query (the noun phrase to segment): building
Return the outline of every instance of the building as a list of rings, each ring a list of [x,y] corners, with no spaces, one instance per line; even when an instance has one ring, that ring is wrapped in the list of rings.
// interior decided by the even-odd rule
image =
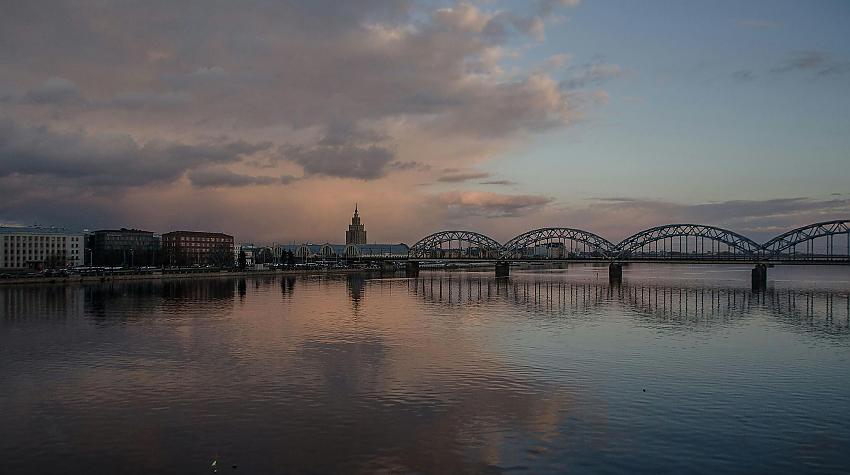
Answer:
[[[60,268],[72,266],[83,265],[84,239],[83,232],[73,232],[63,228],[41,227],[35,227],[0,227],[0,268],[9,269],[31,269]]]
[[[162,259],[161,238],[152,232],[133,229],[122,228],[117,230],[95,230],[87,236],[87,246],[90,250],[90,265],[111,267],[122,266],[158,266]]]
[[[303,243],[305,244],[278,245],[276,251],[279,256],[290,251],[297,259],[360,259],[379,258],[384,259],[391,258],[402,259],[408,257],[409,247],[405,244],[365,244],[361,245],[349,244],[317,244]]]
[[[286,253],[292,253],[294,257],[300,260],[314,259],[325,260],[355,260],[386,259],[404,259],[408,257],[409,248],[405,243],[391,244],[367,243],[365,227],[361,222],[357,205],[356,204],[349,228],[346,232],[346,244],[333,244],[329,243],[319,244],[306,243],[274,246],[276,247],[270,253],[282,260]]]
[[[363,224],[361,224],[358,209],[356,204],[354,213],[348,231],[346,231],[346,237],[345,244],[363,245],[367,243],[367,240],[365,228]]]
[[[231,267],[234,263],[234,240],[233,236],[221,233],[186,231],[173,231],[162,235],[162,243],[163,261],[166,265],[175,266],[208,265],[223,267]]]
[[[236,267],[253,268],[255,264],[254,259],[256,247],[253,243],[238,243],[234,250],[234,260]],[[244,262],[241,262],[240,259],[244,259]]]

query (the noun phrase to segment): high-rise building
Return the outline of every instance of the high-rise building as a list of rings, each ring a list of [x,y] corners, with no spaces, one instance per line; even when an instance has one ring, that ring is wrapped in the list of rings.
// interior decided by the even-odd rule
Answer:
[[[83,265],[84,239],[83,234],[60,228],[45,228],[37,227],[0,227],[0,268],[17,269],[27,269],[57,268]]]
[[[367,243],[366,231],[364,226],[361,222],[357,206],[356,204],[354,213],[348,231],[346,231],[346,244],[362,245]]]

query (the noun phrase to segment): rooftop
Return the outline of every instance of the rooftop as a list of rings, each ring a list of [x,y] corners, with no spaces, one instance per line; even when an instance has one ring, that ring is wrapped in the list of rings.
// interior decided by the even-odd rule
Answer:
[[[92,231],[92,233],[136,233],[153,234],[155,232],[135,229],[120,228],[122,229],[105,229]]]
[[[216,232],[192,231],[183,231],[180,230],[176,231],[172,231],[164,234],[161,236],[178,235],[206,236],[217,236],[229,238],[233,238],[233,236],[227,234]]]
[[[66,228],[33,226],[0,226],[0,234],[8,235],[13,234],[45,235],[58,235],[79,234],[83,233],[79,231],[70,230]]]

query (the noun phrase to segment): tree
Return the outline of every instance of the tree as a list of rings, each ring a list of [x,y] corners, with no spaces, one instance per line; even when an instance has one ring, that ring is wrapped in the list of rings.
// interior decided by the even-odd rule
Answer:
[[[66,267],[66,261],[63,253],[57,253],[52,253],[45,258],[44,267],[47,269],[55,269],[62,268]]]
[[[208,258],[208,263],[220,267],[233,267],[233,251],[231,247],[223,244],[212,249]]]
[[[244,250],[240,249],[238,256],[238,258],[237,265],[239,270],[244,270],[246,267],[246,254]]]
[[[293,252],[288,250],[287,252],[286,250],[286,263],[287,267],[294,267],[295,261]]]

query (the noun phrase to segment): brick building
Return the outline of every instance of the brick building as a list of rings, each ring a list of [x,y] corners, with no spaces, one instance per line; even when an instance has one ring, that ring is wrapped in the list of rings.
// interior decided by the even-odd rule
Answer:
[[[208,265],[223,267],[231,267],[234,263],[234,240],[233,236],[221,233],[186,231],[174,231],[161,235],[164,264],[175,266]]]

